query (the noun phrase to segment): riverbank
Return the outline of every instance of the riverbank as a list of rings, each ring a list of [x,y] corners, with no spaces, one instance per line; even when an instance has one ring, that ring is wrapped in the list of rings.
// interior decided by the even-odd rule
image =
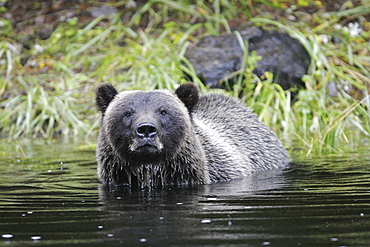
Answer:
[[[31,6],[17,5],[16,1],[5,1],[1,16],[0,65],[1,69],[0,90],[0,131],[11,139],[26,138],[52,138],[96,135],[99,127],[99,115],[94,104],[94,90],[100,83],[109,82],[121,90],[149,90],[163,88],[173,90],[180,84],[185,82],[184,69],[204,91],[209,91],[194,74],[184,56],[186,49],[206,35],[214,35],[231,32],[247,22],[264,28],[286,32],[300,41],[312,58],[308,73],[304,77],[305,89],[285,91],[278,85],[273,83],[273,75],[267,72],[263,81],[252,73],[258,57],[251,53],[246,62],[244,71],[232,91],[223,92],[238,97],[253,109],[267,125],[273,129],[287,144],[288,148],[295,148],[298,144],[300,152],[313,153],[337,152],[360,145],[370,137],[369,89],[370,85],[370,52],[369,48],[370,26],[370,1],[273,1],[269,4],[262,1],[220,1],[191,3],[187,1],[156,0],[158,1],[82,2],[77,4],[61,1],[37,1]],[[334,84],[335,90],[330,89]]]

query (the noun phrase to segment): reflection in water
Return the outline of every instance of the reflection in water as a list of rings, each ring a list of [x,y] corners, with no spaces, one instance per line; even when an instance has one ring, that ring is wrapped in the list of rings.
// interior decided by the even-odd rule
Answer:
[[[0,160],[0,245],[13,246],[23,246],[32,245],[41,246],[80,245],[91,246],[367,246],[370,239],[370,157],[365,154],[352,155],[344,157],[322,157],[298,160],[286,170],[274,170],[257,173],[245,178],[228,182],[190,188],[170,188],[151,190],[132,190],[128,188],[118,188],[112,192],[101,188],[96,175],[96,164],[93,152],[80,152],[74,147],[51,145],[44,150],[45,146],[31,146],[25,152],[29,158],[23,158],[5,148],[5,153]]]

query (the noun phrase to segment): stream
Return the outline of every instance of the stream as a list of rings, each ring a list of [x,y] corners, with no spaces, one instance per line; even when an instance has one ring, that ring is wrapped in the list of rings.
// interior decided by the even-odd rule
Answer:
[[[296,157],[288,169],[259,172],[244,178],[222,183],[191,187],[136,190],[128,188],[119,188],[109,191],[103,189],[97,177],[95,155],[93,151],[85,151],[76,144],[55,143],[51,144],[38,143],[15,144],[2,141],[0,145],[0,246],[283,246],[369,246],[370,240],[370,153],[364,152],[308,157]]]

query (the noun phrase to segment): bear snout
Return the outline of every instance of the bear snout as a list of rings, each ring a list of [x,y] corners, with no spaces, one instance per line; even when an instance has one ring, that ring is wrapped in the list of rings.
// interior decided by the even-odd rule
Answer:
[[[163,145],[159,137],[158,129],[154,123],[150,122],[143,122],[136,125],[135,134],[135,139],[134,137],[130,146],[130,150],[140,156],[136,158],[144,160],[148,158],[152,159],[154,155],[158,155],[163,149]]]
[[[148,122],[146,123],[142,123],[138,124],[138,126],[136,130],[136,136],[141,139],[153,139],[157,134],[157,129],[155,125],[152,123]]]

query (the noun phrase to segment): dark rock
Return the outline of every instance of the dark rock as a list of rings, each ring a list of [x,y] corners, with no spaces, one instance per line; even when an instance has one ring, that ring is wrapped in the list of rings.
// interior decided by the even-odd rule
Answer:
[[[253,27],[239,31],[244,42],[248,40],[249,52],[256,51],[257,55],[263,57],[257,63],[254,73],[258,76],[262,75],[267,71],[274,73],[274,82],[280,84],[285,90],[295,85],[305,86],[302,80],[302,76],[306,74],[310,63],[310,57],[305,49],[298,40],[292,38],[287,34],[274,31],[266,31],[256,27]],[[204,84],[214,87],[222,87],[222,80],[240,69],[242,64],[243,52],[241,45],[235,34],[226,34],[217,36],[208,36],[203,38],[186,52],[185,56],[193,66],[197,74]]]

